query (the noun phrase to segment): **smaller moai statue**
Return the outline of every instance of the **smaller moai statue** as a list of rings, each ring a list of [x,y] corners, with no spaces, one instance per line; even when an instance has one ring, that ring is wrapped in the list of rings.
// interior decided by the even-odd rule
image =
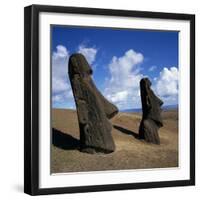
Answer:
[[[70,56],[69,63],[69,76],[72,88],[77,110],[79,124],[80,134],[80,149],[82,152],[93,153],[101,152],[102,153],[112,153],[115,149],[115,145],[111,133],[112,125],[108,120],[118,113],[118,108],[114,105],[109,102],[100,92],[96,87],[91,77],[93,72],[90,66],[85,58],[82,54],[76,53]]]
[[[163,105],[163,101],[156,96],[151,88],[151,83],[149,79],[147,78],[142,78],[140,82],[140,90],[141,96],[142,108],[143,114],[139,129],[139,138],[144,140],[150,143],[159,144],[160,144],[160,140],[158,132],[158,129],[163,126],[163,124],[161,114],[161,106]]]

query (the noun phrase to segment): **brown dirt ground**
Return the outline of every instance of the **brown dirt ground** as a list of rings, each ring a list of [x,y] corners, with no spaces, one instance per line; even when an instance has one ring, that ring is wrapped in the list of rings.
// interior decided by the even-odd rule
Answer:
[[[59,109],[52,109],[52,137],[51,160],[51,173],[68,172],[95,171],[110,170],[135,169],[155,168],[178,167],[178,114],[177,110],[163,112],[164,126],[159,131],[161,143],[160,145],[150,144],[142,140],[139,140],[135,137],[138,133],[138,129],[142,115],[138,113],[119,113],[111,120],[114,127],[113,128],[112,133],[116,146],[116,151],[110,154],[91,154],[83,153],[78,150],[79,142],[79,130],[76,111],[75,110]]]

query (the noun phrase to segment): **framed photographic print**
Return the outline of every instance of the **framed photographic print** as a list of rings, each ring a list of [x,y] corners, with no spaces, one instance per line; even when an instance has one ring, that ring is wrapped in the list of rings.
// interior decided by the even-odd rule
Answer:
[[[84,192],[178,186],[195,185],[195,15],[184,14],[149,12],[54,6],[33,5],[25,8],[25,72],[24,165],[24,192],[33,195]]]

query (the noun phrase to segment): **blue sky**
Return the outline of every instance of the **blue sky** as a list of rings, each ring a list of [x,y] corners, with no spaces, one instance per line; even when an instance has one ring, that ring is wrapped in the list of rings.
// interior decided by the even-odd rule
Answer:
[[[72,53],[79,52],[83,54],[91,65],[93,69],[93,79],[97,87],[105,97],[118,106],[120,110],[126,109],[137,108],[141,108],[139,85],[140,78],[147,77],[152,81],[152,87],[155,93],[164,101],[165,105],[171,105],[178,104],[178,32],[160,31],[135,30],[121,29],[81,27],[61,26],[52,26],[52,47],[51,51],[52,57],[52,104],[54,108],[75,108],[72,92],[68,77],[68,61],[69,57]]]

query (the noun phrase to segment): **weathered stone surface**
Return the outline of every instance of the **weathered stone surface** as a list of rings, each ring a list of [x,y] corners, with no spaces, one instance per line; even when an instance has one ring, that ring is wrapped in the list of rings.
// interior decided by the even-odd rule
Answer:
[[[139,129],[139,138],[144,139],[148,142],[156,144],[160,144],[160,141],[158,133],[158,129],[163,126],[163,124],[161,114],[161,107],[163,103],[163,101],[156,96],[150,87],[151,85],[151,83],[149,79],[147,78],[142,78],[140,82],[140,89],[142,105],[143,114]]]
[[[89,153],[101,152],[105,153],[109,153],[115,151],[115,145],[111,134],[112,126],[108,119],[112,118],[112,117],[118,113],[117,107],[112,104],[105,99],[98,90],[95,85],[91,77],[92,73],[92,70],[87,61],[83,55],[78,53],[70,56],[69,62],[69,76],[74,96],[76,104],[77,111],[79,123],[80,133],[80,150]]]

